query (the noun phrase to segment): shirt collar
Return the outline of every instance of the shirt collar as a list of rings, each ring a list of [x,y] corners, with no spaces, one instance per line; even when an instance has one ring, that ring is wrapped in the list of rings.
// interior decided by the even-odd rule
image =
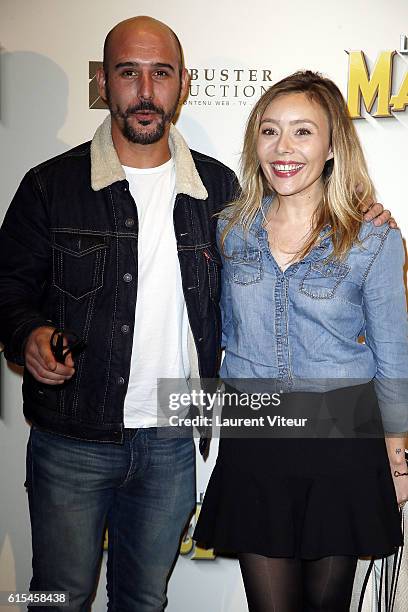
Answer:
[[[109,114],[97,129],[91,143],[91,183],[93,191],[98,191],[118,181],[125,180],[125,174],[112,140],[111,131],[111,117]],[[182,193],[197,199],[204,200],[208,198],[208,193],[198,173],[188,145],[175,127],[171,124],[169,135],[169,146],[171,154],[175,161],[176,179],[176,193]]]

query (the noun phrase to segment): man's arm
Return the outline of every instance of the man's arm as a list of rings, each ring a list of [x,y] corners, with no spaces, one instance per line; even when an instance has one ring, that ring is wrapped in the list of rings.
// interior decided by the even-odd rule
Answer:
[[[43,191],[34,171],[30,171],[23,179],[6,214],[0,233],[0,340],[4,345],[6,358],[20,365],[24,365],[27,356],[27,367],[37,380],[51,384],[57,384],[73,374],[72,364],[67,358],[67,366],[56,363],[51,351],[49,340],[55,325],[44,316],[40,306],[44,286],[50,276],[51,256],[48,215]]]

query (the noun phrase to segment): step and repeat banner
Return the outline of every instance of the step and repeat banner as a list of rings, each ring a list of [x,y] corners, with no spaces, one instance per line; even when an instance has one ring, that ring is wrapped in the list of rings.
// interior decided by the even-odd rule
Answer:
[[[334,1],[326,0],[279,2],[275,0],[230,0],[193,3],[183,0],[149,2],[145,0],[113,2],[106,0],[35,0],[1,0],[0,11],[0,220],[26,169],[90,138],[107,113],[96,92],[95,71],[101,60],[104,37],[115,23],[136,14],[148,14],[169,24],[180,37],[191,78],[189,97],[182,106],[177,125],[191,147],[217,158],[238,171],[245,122],[254,102],[272,83],[299,69],[317,70],[333,79],[343,91],[362,141],[379,200],[396,217],[404,237],[408,237],[408,4],[406,0]],[[0,590],[27,590],[31,567],[29,523],[25,487],[25,448],[28,432],[21,408],[21,372],[1,364],[0,463]],[[237,560],[217,557],[211,552],[197,548],[191,538],[195,517],[184,540],[169,587],[169,612],[245,612],[247,608]],[[207,463],[197,456],[197,514],[218,449],[215,439]],[[93,611],[100,612],[106,609],[104,564]],[[372,610],[375,586],[372,581],[363,609]]]

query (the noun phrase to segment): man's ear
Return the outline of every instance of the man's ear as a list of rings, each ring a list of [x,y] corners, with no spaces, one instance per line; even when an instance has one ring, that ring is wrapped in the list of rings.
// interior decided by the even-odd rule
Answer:
[[[107,103],[106,87],[106,76],[103,67],[99,67],[101,68],[98,68],[96,73],[96,77],[98,88],[98,92],[101,99],[106,103]]]
[[[179,103],[182,104],[186,99],[188,95],[189,91],[190,82],[191,78],[189,73],[187,69],[183,68],[181,76],[181,85],[180,98]]]

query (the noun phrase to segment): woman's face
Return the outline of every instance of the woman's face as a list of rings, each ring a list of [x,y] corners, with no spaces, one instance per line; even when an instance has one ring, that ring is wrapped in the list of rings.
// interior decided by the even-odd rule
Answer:
[[[323,108],[303,93],[282,94],[271,102],[267,108],[262,118],[257,141],[257,154],[264,174],[271,188],[278,194],[282,196],[290,196],[298,194],[320,197],[322,186],[322,173],[326,161],[333,157],[330,145],[330,134],[328,118]]]

